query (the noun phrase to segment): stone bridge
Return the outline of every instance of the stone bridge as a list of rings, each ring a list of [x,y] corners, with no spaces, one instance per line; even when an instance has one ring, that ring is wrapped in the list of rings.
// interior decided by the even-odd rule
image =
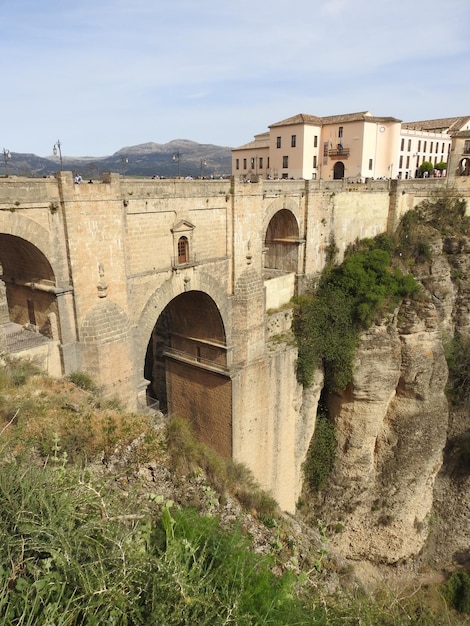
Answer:
[[[72,172],[61,172],[49,179],[8,178],[0,179],[0,320],[4,329],[1,342],[11,351],[28,350],[52,375],[61,376],[76,371],[88,372],[108,396],[117,396],[133,411],[157,407],[169,415],[179,414],[191,421],[202,439],[224,455],[246,464],[286,511],[293,511],[301,488],[301,468],[313,430],[320,383],[305,391],[295,382],[296,348],[281,339],[290,329],[289,299],[322,271],[329,245],[334,241],[342,254],[349,243],[393,228],[401,213],[449,181],[376,181],[352,186],[339,181],[263,181],[245,184],[230,180],[130,180],[111,173],[93,184],[74,184]]]

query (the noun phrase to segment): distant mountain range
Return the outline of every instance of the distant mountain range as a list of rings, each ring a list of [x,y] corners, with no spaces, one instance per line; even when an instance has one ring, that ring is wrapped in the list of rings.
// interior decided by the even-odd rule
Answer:
[[[162,177],[189,176],[193,177],[228,176],[231,172],[231,148],[207,144],[201,144],[188,140],[180,139],[161,144],[153,142],[122,148],[111,156],[101,157],[69,157],[62,154],[63,170],[80,173],[83,179],[97,178],[104,172],[116,172],[127,176]],[[0,175],[20,175],[36,177],[47,176],[60,170],[60,162],[59,155],[47,158],[39,157],[33,154],[26,154],[11,152],[11,157],[5,161],[5,155],[0,155],[3,159],[0,163]]]

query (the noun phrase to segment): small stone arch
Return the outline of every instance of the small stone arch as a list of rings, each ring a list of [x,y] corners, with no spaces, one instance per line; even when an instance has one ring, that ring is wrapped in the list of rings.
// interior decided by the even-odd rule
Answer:
[[[0,234],[10,235],[29,243],[37,249],[48,262],[57,281],[60,282],[62,273],[61,268],[55,261],[57,251],[53,250],[50,241],[50,232],[38,223],[16,212],[0,212]]]
[[[269,224],[275,214],[283,209],[290,211],[296,219],[298,226],[299,233],[302,227],[302,219],[300,203],[294,199],[289,197],[285,198],[279,197],[271,202],[266,209],[263,222],[263,232],[266,233]]]
[[[273,215],[266,229],[265,236],[265,245],[264,266],[265,270],[273,270],[290,273],[298,271],[298,245],[303,241],[300,237],[298,222],[295,215],[288,209],[282,208]]]
[[[459,164],[458,173],[459,176],[470,176],[470,157],[465,157],[460,160]]]
[[[28,240],[13,234],[0,232],[0,263],[2,287],[2,304],[3,314],[2,319],[21,325],[28,325],[33,327],[42,334],[52,339],[54,334],[51,325],[51,319],[58,318],[58,306],[56,296],[56,281],[53,268],[48,259],[40,249]]]

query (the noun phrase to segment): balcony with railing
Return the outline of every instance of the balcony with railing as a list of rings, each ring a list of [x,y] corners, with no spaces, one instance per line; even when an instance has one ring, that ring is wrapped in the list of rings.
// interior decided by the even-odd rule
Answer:
[[[200,368],[214,373],[226,375],[229,373],[229,367],[224,363],[217,362],[213,360],[201,357],[199,353],[193,354],[173,348],[174,347],[166,346],[163,351],[163,356],[185,364]]]
[[[345,147],[340,144],[338,144],[336,148],[330,148],[328,151],[328,156],[331,158],[348,158],[350,154],[350,149]]]

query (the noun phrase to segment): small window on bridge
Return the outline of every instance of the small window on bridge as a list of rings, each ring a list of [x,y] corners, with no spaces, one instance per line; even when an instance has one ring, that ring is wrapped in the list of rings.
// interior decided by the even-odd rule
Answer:
[[[183,236],[178,239],[178,263],[180,264],[189,263],[189,243],[187,237]]]

